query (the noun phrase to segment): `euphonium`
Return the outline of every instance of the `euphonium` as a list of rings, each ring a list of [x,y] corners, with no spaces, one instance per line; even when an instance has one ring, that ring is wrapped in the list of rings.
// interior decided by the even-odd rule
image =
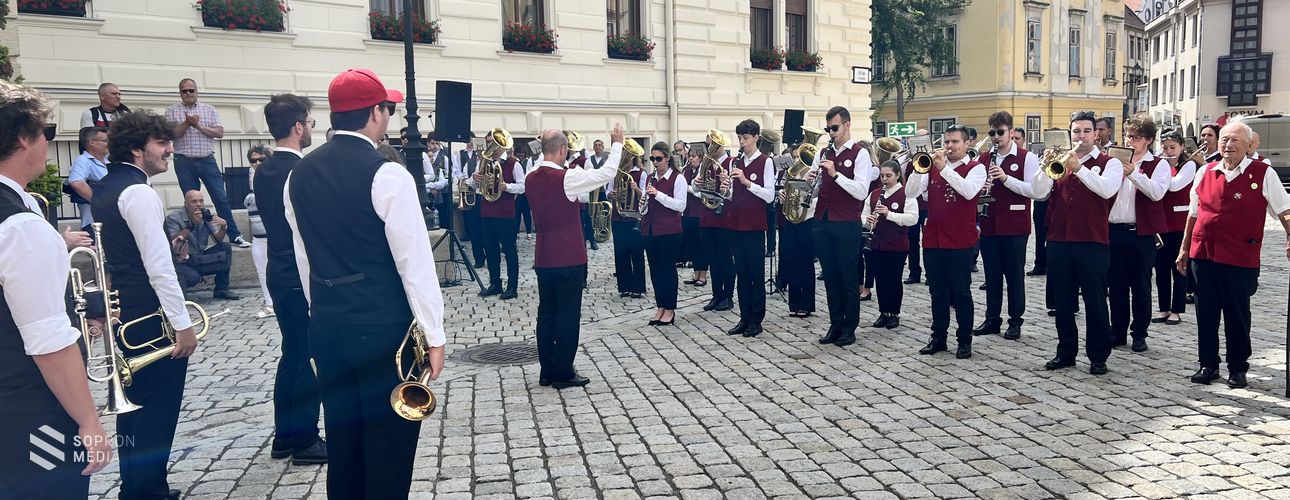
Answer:
[[[496,127],[485,138],[486,143],[484,151],[480,155],[480,164],[483,174],[483,178],[479,185],[479,192],[486,200],[491,202],[499,199],[503,193],[501,186],[503,179],[502,165],[499,159],[504,152],[512,148],[513,142],[510,134],[504,128]]]
[[[707,208],[720,213],[724,206],[724,201],[730,197],[725,193],[731,189],[722,190],[721,174],[725,171],[719,160],[730,143],[726,136],[720,130],[710,129],[707,135],[705,150],[700,163],[698,178],[696,184],[703,204]]]
[[[880,165],[889,160],[895,160],[899,163],[903,163],[905,159],[901,157],[909,153],[903,146],[898,139],[887,137],[882,137],[875,139],[872,157],[876,160],[874,165]]]
[[[74,260],[79,256],[88,256],[92,262],[93,281],[86,282],[80,269],[72,267],[70,271],[74,309],[79,321],[85,347],[87,379],[96,382],[107,383],[107,401],[99,415],[118,415],[142,408],[128,399],[123,390],[131,376],[131,368],[119,351],[112,333],[119,301],[118,292],[109,289],[105,267],[105,256],[103,248],[78,247],[69,252],[69,260]],[[86,297],[92,293],[100,293],[104,306],[105,331],[92,332],[86,317],[88,301]],[[90,226],[96,241],[102,241],[101,224],[96,222]],[[94,342],[96,338],[102,342],[102,354],[95,354]]]
[[[807,218],[814,192],[814,186],[806,180],[818,153],[818,145],[803,142],[797,149],[794,155],[795,159],[794,164],[785,172],[784,183],[784,199],[780,209],[790,223],[799,224]]]
[[[430,363],[430,347],[424,332],[414,320],[408,329],[404,339],[395,353],[396,370],[403,382],[397,384],[390,394],[390,405],[398,416],[411,421],[422,421],[434,412],[437,405],[437,398],[428,386],[433,369]],[[411,346],[412,365],[404,369],[403,360],[405,349]]]
[[[757,149],[767,156],[774,156],[778,146],[782,141],[782,134],[776,130],[770,129],[763,129],[758,137],[757,144]]]
[[[610,233],[611,215],[613,208],[613,204],[608,201],[599,201],[599,196],[600,188],[592,193],[592,197],[588,204],[594,241],[598,243],[604,243],[610,239]]]
[[[1080,143],[1071,144],[1069,134],[1065,129],[1052,129],[1044,132],[1045,151],[1041,159],[1041,168],[1045,175],[1056,181],[1062,180],[1069,175],[1070,169],[1066,167],[1070,162],[1075,160],[1074,149],[1079,147]]]
[[[645,153],[644,149],[632,138],[625,138],[621,157],[614,183],[614,191],[610,195],[613,209],[617,211],[620,216],[632,219],[639,219],[642,214],[641,209],[641,190],[630,174],[631,167],[638,163]]]

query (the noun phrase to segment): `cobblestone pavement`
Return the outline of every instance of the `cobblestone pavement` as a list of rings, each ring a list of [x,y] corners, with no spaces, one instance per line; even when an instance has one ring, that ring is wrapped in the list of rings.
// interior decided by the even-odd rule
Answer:
[[[884,498],[1290,498],[1290,403],[1284,396],[1287,259],[1279,255],[1280,229],[1268,233],[1261,285],[1254,301],[1254,352],[1249,389],[1193,385],[1185,379],[1195,368],[1194,316],[1189,312],[1180,326],[1151,325],[1150,350],[1139,355],[1118,347],[1110,360],[1110,375],[1089,376],[1084,358],[1076,368],[1049,373],[1041,367],[1056,349],[1053,322],[1043,313],[1043,278],[1027,278],[1029,318],[1020,341],[978,337],[973,359],[961,361],[948,354],[919,356],[930,322],[928,293],[923,285],[908,286],[901,329],[867,329],[876,315],[875,301],[862,303],[860,341],[847,349],[815,343],[828,324],[822,313],[808,319],[789,319],[784,299],[771,297],[765,334],[755,339],[725,336],[735,313],[701,313],[707,291],[684,286],[675,327],[645,327],[654,307],[650,299],[620,299],[614,291],[611,248],[596,250],[583,309],[582,345],[576,367],[593,381],[587,388],[557,391],[537,386],[538,366],[474,366],[454,356],[434,390],[441,396],[441,409],[423,424],[413,490],[415,498],[627,498],[660,497],[700,498],[827,497]],[[297,467],[268,457],[272,423],[271,391],[279,341],[275,322],[255,319],[259,290],[248,282],[240,302],[205,302],[212,309],[232,307],[233,313],[220,319],[191,364],[169,481],[189,498],[313,498],[325,496],[325,466]],[[472,285],[447,289],[450,353],[479,344],[532,340],[537,296],[531,264],[532,242],[520,236],[522,275],[518,300],[477,299]],[[116,497],[119,474],[115,463],[93,480],[92,492],[105,498]],[[985,298],[973,285],[979,320]],[[819,282],[817,311],[825,311],[823,287]]]

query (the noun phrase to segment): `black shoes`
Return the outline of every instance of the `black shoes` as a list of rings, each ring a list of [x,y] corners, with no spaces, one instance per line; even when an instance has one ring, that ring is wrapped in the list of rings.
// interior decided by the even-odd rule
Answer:
[[[970,344],[960,343],[957,348],[955,355],[957,359],[967,359],[971,358],[972,354],[971,346]]]
[[[842,331],[834,342],[834,345],[841,347],[845,347],[854,344],[856,340],[854,331],[848,330],[846,331]]]
[[[1194,304],[1195,302],[1195,294],[1193,293],[1188,293],[1185,297],[1185,302],[1188,304]]]
[[[487,297],[501,294],[502,292],[500,285],[494,285],[478,293],[478,297]]]
[[[877,320],[870,326],[873,328],[883,328],[887,326],[889,319],[888,313],[881,313]]]
[[[1046,275],[1046,271],[1041,269],[1033,269],[1027,272],[1026,271],[1026,276],[1042,276]]]
[[[708,303],[704,305],[703,310],[705,311],[709,311],[713,310],[718,302],[717,298],[712,298]]]
[[[1020,338],[1021,334],[1021,324],[1010,324],[1007,329],[1003,336],[1004,339],[1009,340],[1016,340]]]
[[[1000,334],[1001,320],[997,319],[988,319],[971,331],[972,335],[977,336]]]
[[[920,282],[921,280],[920,278],[910,276],[912,277],[909,277],[902,282],[905,284],[915,284]]]
[[[1064,360],[1059,357],[1056,357],[1046,363],[1045,366],[1045,370],[1055,370],[1075,366],[1075,360]]]
[[[1217,369],[1202,366],[1190,378],[1192,383],[1208,385],[1214,380],[1218,378],[1219,374]],[[1243,373],[1241,379],[1244,380]]]
[[[328,452],[326,442],[320,438],[309,446],[302,450],[292,452],[292,465],[319,465],[328,463]]]
[[[730,299],[724,299],[717,302],[712,310],[719,311],[725,311],[733,309],[733,301]]]
[[[482,259],[477,259],[474,265],[475,270],[476,269],[482,269],[484,268],[486,264],[484,260]]]
[[[861,301],[868,301],[872,300],[872,291],[870,294],[866,295],[861,295],[859,299]]]
[[[227,290],[215,290],[213,293],[213,297],[216,299],[229,300],[237,300],[241,298],[238,295],[234,294]]]
[[[549,378],[544,376],[540,376],[538,382],[540,386],[546,387],[551,385],[551,382]]]
[[[1093,375],[1102,375],[1108,373],[1109,370],[1105,362],[1094,362],[1090,364],[1089,373]]]
[[[985,283],[981,283],[983,284],[979,285],[978,290],[985,290],[987,289],[987,285]]]
[[[841,332],[839,327],[831,326],[825,336],[821,337],[817,340],[819,344],[832,344],[836,341],[839,336]]]
[[[517,293],[514,287],[507,289],[501,294],[500,299],[505,300],[513,299],[517,297]]]
[[[890,314],[886,324],[886,328],[890,330],[897,328],[900,324],[900,320],[898,314]]]
[[[1131,348],[1132,352],[1143,352],[1148,350],[1148,347],[1145,338],[1134,338],[1132,342]]]
[[[282,459],[290,457],[292,453],[292,447],[279,441],[275,438],[272,443],[270,457],[273,459]]]
[[[1230,388],[1244,388],[1248,386],[1245,372],[1230,372],[1227,383]]]
[[[1120,337],[1118,336],[1113,339],[1112,347],[1117,347],[1124,346],[1128,344],[1127,336],[1125,337]]]
[[[576,375],[569,379],[562,381],[552,381],[550,386],[556,389],[560,389],[585,386],[589,384],[589,379],[580,375]]]
[[[731,329],[727,331],[727,335],[737,335],[744,334],[750,325],[747,324],[747,322],[741,320]]]
[[[947,351],[947,346],[945,341],[932,339],[927,345],[920,349],[919,353],[923,355],[931,355],[940,352]]]
[[[760,324],[751,324],[744,329],[742,333],[744,337],[749,338],[755,337],[764,331]]]

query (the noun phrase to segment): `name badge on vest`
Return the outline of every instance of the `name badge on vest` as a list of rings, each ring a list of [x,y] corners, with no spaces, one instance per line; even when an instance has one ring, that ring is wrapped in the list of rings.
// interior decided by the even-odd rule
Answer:
[[[1096,174],[1100,175],[1101,171],[1101,168],[1097,166],[1095,166],[1091,168],[1091,169],[1094,174]]]
[[[1025,209],[1025,205],[1023,204],[1015,204],[1009,206],[1009,210],[1014,211],[1024,211]]]

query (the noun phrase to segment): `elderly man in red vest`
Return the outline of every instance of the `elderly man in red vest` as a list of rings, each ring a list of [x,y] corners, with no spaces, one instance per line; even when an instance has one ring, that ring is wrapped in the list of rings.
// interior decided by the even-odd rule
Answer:
[[[1199,370],[1190,378],[1193,383],[1208,384],[1219,376],[1218,328],[1221,314],[1227,347],[1228,385],[1233,388],[1245,387],[1250,353],[1250,298],[1257,289],[1265,212],[1278,218],[1288,234],[1286,253],[1290,259],[1290,198],[1275,171],[1265,162],[1246,157],[1254,135],[1249,126],[1238,120],[1229,123],[1220,130],[1218,145],[1223,160],[1209,163],[1197,172],[1192,189],[1190,210],[1183,237],[1184,243],[1175,263],[1180,273],[1187,273],[1189,260],[1197,282],[1196,316],[1198,329]]]

